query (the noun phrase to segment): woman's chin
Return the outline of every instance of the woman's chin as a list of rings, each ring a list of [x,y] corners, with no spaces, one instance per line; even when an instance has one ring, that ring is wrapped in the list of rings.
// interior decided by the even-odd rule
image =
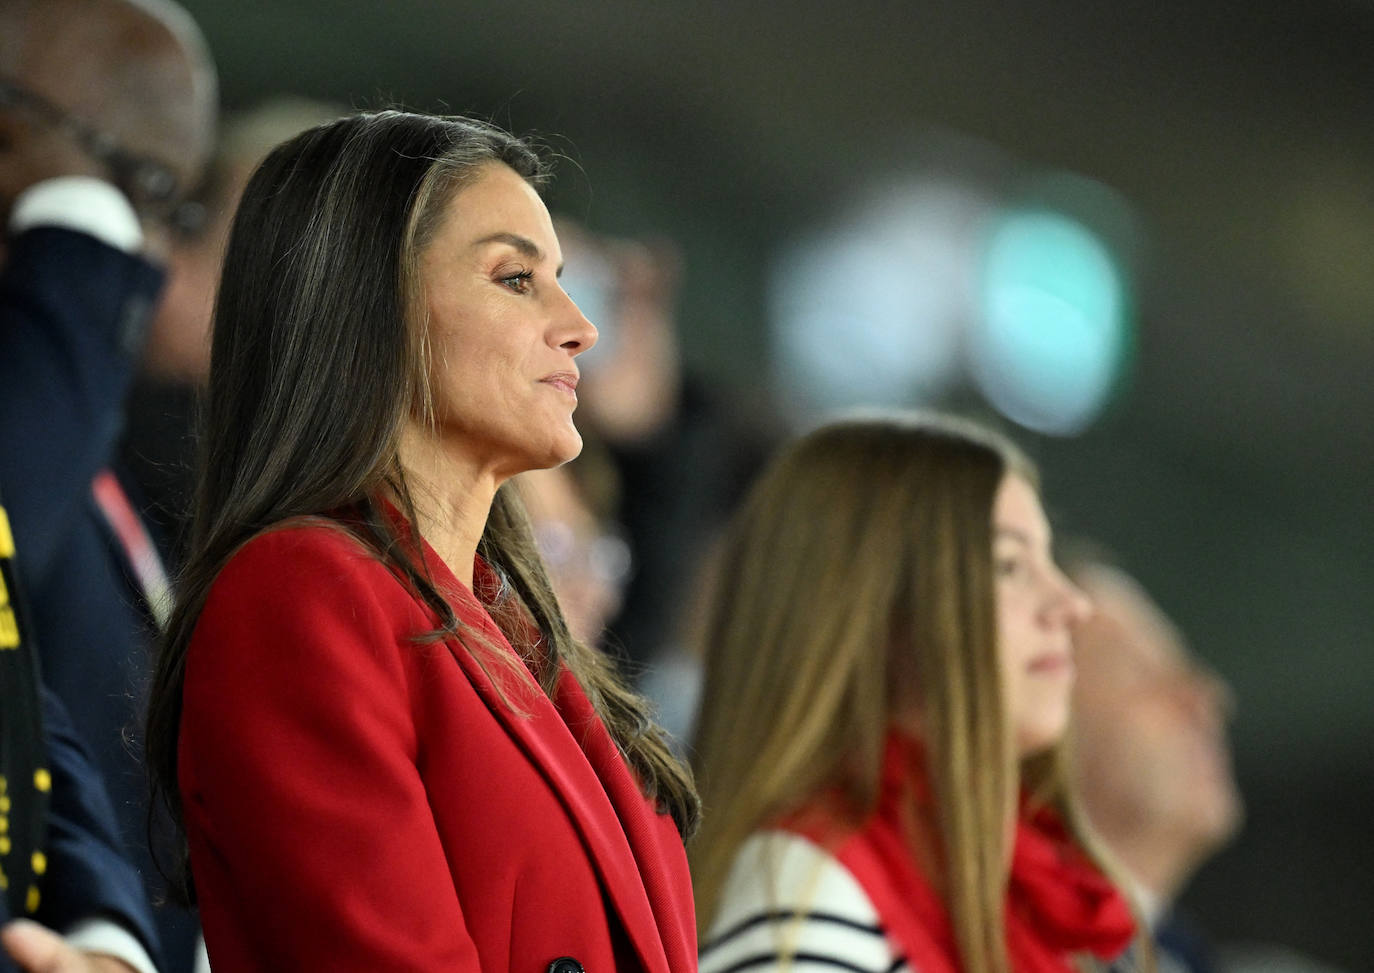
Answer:
[[[583,449],[583,439],[576,429],[570,426],[569,434],[558,445],[558,457],[552,465],[557,466],[568,462],[578,457]]]
[[[1016,730],[1016,748],[1019,758],[1024,759],[1046,752],[1059,744],[1067,731],[1067,713],[1063,719],[1049,718],[1033,726],[1021,727]]]
[[[561,435],[544,450],[542,454],[532,457],[527,468],[531,470],[540,469],[548,469],[560,466],[576,458],[581,453],[583,446],[582,438],[574,429],[567,434]]]

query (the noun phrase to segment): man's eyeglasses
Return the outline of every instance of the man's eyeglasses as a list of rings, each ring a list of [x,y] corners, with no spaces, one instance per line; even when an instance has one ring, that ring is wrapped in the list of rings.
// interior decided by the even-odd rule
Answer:
[[[203,207],[198,203],[181,199],[179,181],[173,168],[160,160],[128,151],[111,135],[72,115],[42,96],[0,76],[0,107],[25,112],[70,139],[90,157],[107,167],[114,183],[128,198],[136,211],[163,220],[178,231],[191,232],[198,228],[204,217]]]

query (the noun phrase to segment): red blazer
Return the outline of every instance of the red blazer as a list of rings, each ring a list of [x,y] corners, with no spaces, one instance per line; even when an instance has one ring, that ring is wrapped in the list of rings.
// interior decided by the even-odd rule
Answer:
[[[433,614],[353,538],[327,525],[311,524],[278,529],[248,542],[220,573],[197,625],[187,661],[179,755],[180,783],[204,932],[215,973],[258,971],[506,971],[575,973],[577,964],[591,973],[621,969],[679,973],[696,969],[695,924],[687,860],[675,825],[640,794],[636,781],[575,680],[566,674],[552,702],[523,668],[503,685],[507,704],[471,653],[454,640],[424,645],[412,637],[437,627]],[[512,651],[476,597],[426,548],[425,555],[436,584],[450,595],[461,621],[505,651]]]

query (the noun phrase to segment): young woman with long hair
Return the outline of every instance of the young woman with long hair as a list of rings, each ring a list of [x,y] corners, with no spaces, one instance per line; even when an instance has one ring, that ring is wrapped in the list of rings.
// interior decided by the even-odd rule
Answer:
[[[706,677],[695,748],[706,823],[690,849],[701,928],[703,973],[825,965],[854,970],[987,973],[1069,971],[1078,955],[1114,956],[1127,946],[1134,926],[1129,908],[1099,867],[1059,768],[1072,676],[1070,630],[1091,608],[1056,568],[1032,465],[1007,440],[964,421],[899,414],[853,418],[820,428],[783,450],[758,482],[726,535],[704,634]]]
[[[189,870],[215,972],[286,970],[689,970],[695,963],[695,927],[682,837],[694,829],[698,805],[689,770],[676,761],[646,708],[601,655],[569,635],[510,478],[572,459],[582,444],[573,423],[578,357],[597,334],[559,285],[560,246],[537,190],[546,172],[528,144],[474,120],[383,111],[351,116],[306,132],[277,148],[252,176],[235,219],[216,305],[210,380],[189,556],[154,686],[147,749],[156,789],[189,840]]]

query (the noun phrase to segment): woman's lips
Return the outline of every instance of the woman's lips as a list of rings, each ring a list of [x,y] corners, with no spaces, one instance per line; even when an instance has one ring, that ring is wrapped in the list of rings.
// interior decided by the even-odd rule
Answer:
[[[1073,674],[1074,666],[1071,653],[1065,652],[1055,652],[1041,655],[1032,659],[1028,665],[1028,671],[1034,674],[1047,675]]]
[[[577,373],[567,372],[559,372],[544,377],[540,381],[567,393],[575,398],[579,377]]]

